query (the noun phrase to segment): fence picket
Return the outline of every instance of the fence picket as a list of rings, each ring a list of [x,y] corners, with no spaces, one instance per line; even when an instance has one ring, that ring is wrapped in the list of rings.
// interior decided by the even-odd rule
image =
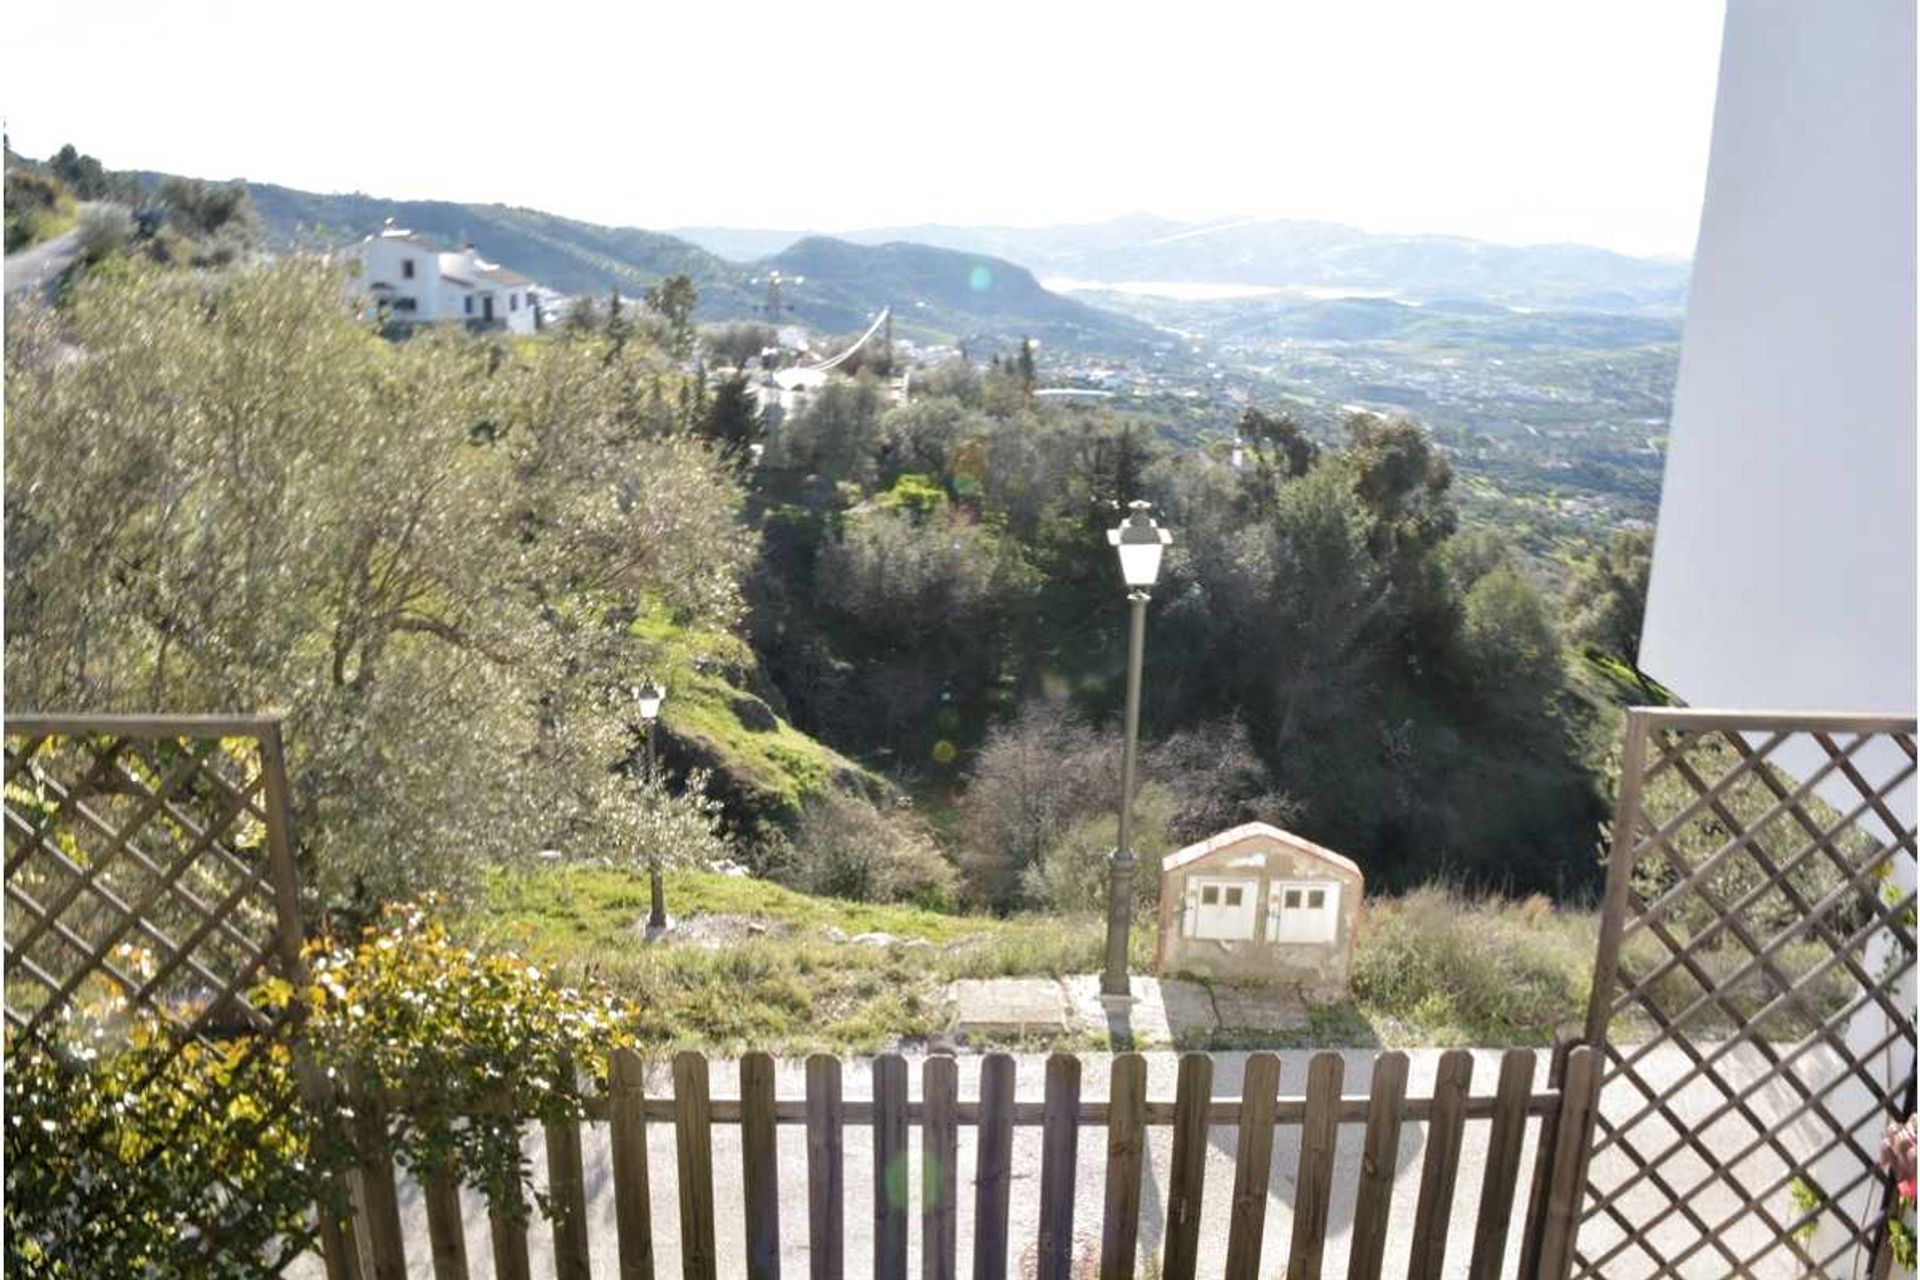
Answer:
[[[683,1275],[689,1280],[717,1280],[712,1164],[710,1084],[707,1059],[697,1052],[684,1051],[674,1056],[673,1071],[676,1111],[676,1138]]]
[[[877,1056],[871,1063],[874,1102],[872,1128],[873,1148],[874,1274],[877,1280],[906,1280],[909,1208],[908,1197],[908,1077],[905,1059],[897,1053]]]
[[[1235,1177],[1231,1201],[1227,1259],[1223,1275],[1229,1280],[1252,1280],[1258,1273],[1263,1243],[1274,1139],[1273,1117],[1281,1071],[1280,1059],[1273,1053],[1251,1053],[1244,1066],[1240,1120],[1237,1133]]]
[[[654,1268],[644,1093],[644,1063],[632,1049],[615,1049],[610,1059],[610,1140],[621,1280],[653,1280]]]
[[[428,1173],[423,1184],[423,1195],[433,1269],[435,1280],[467,1280],[469,1273],[461,1211],[458,1179],[444,1161]]]
[[[779,1191],[776,1130],[774,1116],[775,1086],[773,1058],[762,1051],[745,1054],[739,1064],[742,1109],[741,1134],[747,1273],[751,1280],[778,1280],[780,1273]]]
[[[1370,1087],[1370,1110],[1363,1144],[1362,1161],[1349,1247],[1348,1280],[1378,1280],[1382,1273],[1408,1074],[1408,1060],[1404,1052],[1392,1051],[1376,1056]]]
[[[1502,1273],[1527,1123],[1527,1100],[1538,1065],[1533,1050],[1509,1049],[1503,1057],[1495,1098],[1468,1280],[1497,1280]]]
[[[1537,1274],[1543,1277],[1565,1277],[1570,1274],[1573,1261],[1575,1227],[1583,1196],[1600,1080],[1598,1050],[1583,1045],[1571,1051],[1565,1076],[1542,1232]]]
[[[1408,1280],[1440,1280],[1444,1263],[1464,1127],[1465,1105],[1473,1075],[1473,1057],[1469,1051],[1457,1049],[1444,1052],[1437,1066],[1408,1270]]]
[[[1547,1202],[1551,1191],[1550,1180],[1558,1134],[1558,1118],[1565,1104],[1564,1091],[1565,1076],[1572,1042],[1564,1037],[1556,1041],[1549,1063],[1548,1082],[1551,1087],[1562,1092],[1552,1117],[1543,1118],[1539,1128],[1531,1186],[1525,1212],[1519,1266],[1523,1275],[1538,1276],[1540,1254]]]
[[[529,1217],[522,1186],[516,1177],[510,1180],[489,1197],[489,1224],[495,1276],[499,1280],[532,1280],[527,1229]]]
[[[361,1215],[372,1260],[374,1280],[407,1280],[407,1267],[386,1111],[379,1082],[370,1078],[356,1078],[353,1082],[355,1140],[360,1160]]]
[[[548,1173],[548,1192],[557,1212],[553,1226],[555,1273],[559,1280],[591,1280],[591,1253],[586,1214],[585,1177],[579,1122],[571,1119],[548,1121],[544,1126]],[[568,1063],[561,1068],[570,1085],[573,1081],[573,1065]]]
[[[1318,1280],[1321,1274],[1338,1131],[1338,1109],[1345,1063],[1338,1052],[1318,1052],[1310,1063],[1305,1117],[1302,1125],[1293,1231],[1286,1274],[1290,1280]]]
[[[844,1273],[844,1174],[842,1074],[839,1060],[827,1054],[810,1055],[806,1064],[806,1115],[809,1185],[809,1260],[812,1280],[842,1280]]]
[[[1050,1056],[1046,1068],[1037,1260],[1037,1280],[1068,1280],[1074,1250],[1073,1227],[1082,1067],[1078,1056],[1058,1052]]]
[[[1138,1052],[1116,1055],[1111,1066],[1107,1169],[1100,1266],[1101,1280],[1132,1280],[1136,1266],[1142,1170],[1146,1143],[1145,1104],[1146,1062]]]
[[[1174,1126],[1166,1210],[1165,1241],[1162,1269],[1165,1280],[1193,1280],[1197,1266],[1200,1220],[1204,1192],[1206,1159],[1210,1135],[1209,1112],[1214,1068],[1210,1055],[1190,1052],[1181,1056],[1176,1092]]]
[[[1008,1217],[1011,1183],[1012,1127],[1016,1063],[1005,1053],[987,1054],[982,1064],[979,1115],[973,1270],[974,1280],[1005,1280],[1008,1260]]]
[[[956,1207],[958,1162],[958,1066],[953,1056],[931,1056],[923,1066],[922,1177],[922,1272],[924,1280],[954,1280],[956,1273],[957,1218]]]

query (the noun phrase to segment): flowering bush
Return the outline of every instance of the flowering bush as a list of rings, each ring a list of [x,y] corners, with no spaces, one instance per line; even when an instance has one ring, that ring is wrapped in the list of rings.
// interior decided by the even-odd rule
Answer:
[[[597,986],[567,987],[521,957],[506,953],[482,954],[455,943],[422,906],[393,906],[352,945],[315,944],[307,953],[311,972],[309,1037],[319,1064],[339,1084],[379,1082],[403,1104],[390,1109],[395,1157],[416,1176],[438,1169],[493,1195],[501,1206],[519,1205],[532,1179],[519,1143],[519,1124],[581,1118],[593,1083],[603,1079],[609,1049],[630,1043],[631,1010]],[[283,1002],[294,994],[285,983],[274,983],[265,995]]]
[[[326,1184],[327,1160],[346,1157],[320,1141],[318,1127],[299,1099],[289,1046],[282,1038],[181,1043],[149,1012],[128,1008],[123,994],[89,983],[70,1016],[28,1035],[9,1030],[5,1048],[5,1273],[9,1276],[89,1277],[110,1275],[252,1277],[306,1244],[309,1212]],[[115,955],[124,970],[144,979],[154,972],[151,952],[124,944]]]
[[[151,1276],[250,1277],[268,1274],[309,1243],[311,1207],[336,1184],[331,1175],[355,1157],[342,1126],[321,1126],[300,1098],[291,1042],[286,1036],[182,1044],[154,1016],[104,995],[57,1025],[52,1035],[7,1039],[5,1079],[5,1275],[58,1277]],[[309,1005],[305,1031],[312,1058],[351,1108],[356,1084],[378,1080],[405,1104],[390,1111],[393,1154],[415,1176],[441,1170],[489,1193],[509,1213],[523,1213],[532,1179],[518,1143],[521,1122],[580,1118],[609,1049],[628,1042],[629,1009],[597,989],[564,986],[521,958],[460,948],[419,907],[397,907],[351,942],[312,944],[307,953],[312,980],[305,994],[276,977],[255,992],[256,1004],[283,1012],[302,993]]]

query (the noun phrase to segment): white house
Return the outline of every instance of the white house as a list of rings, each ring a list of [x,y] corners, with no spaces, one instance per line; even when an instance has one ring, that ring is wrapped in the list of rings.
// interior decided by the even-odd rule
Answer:
[[[457,250],[447,249],[425,236],[388,222],[379,233],[367,237],[348,252],[361,264],[357,287],[399,325],[459,323],[474,331],[502,330],[515,333],[534,333],[541,324],[535,283],[525,276],[482,258],[471,243]]]

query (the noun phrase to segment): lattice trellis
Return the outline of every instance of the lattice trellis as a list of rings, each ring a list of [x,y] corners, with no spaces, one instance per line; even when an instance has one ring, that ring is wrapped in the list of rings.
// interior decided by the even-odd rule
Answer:
[[[1883,1126],[1914,1111],[1914,923],[1913,877],[1915,722],[1910,719],[1640,709],[1629,714],[1602,932],[1586,1039],[1605,1046],[1605,1066],[1574,1274],[1599,1277],[1884,1275],[1893,1186],[1874,1166]]]
[[[214,1055],[226,1067],[176,1122],[183,1138],[210,1109],[226,1110],[241,1093],[268,1106],[249,1121],[263,1135],[303,1100],[286,1073],[299,1017],[298,999],[268,1006],[251,995],[269,977],[284,978],[294,992],[305,990],[298,883],[290,847],[285,770],[278,719],[267,717],[21,716],[6,718],[4,761],[5,1016],[9,1065],[27,1053],[54,1054],[74,1068],[137,1045],[145,1050],[135,1088],[145,1088],[182,1064]],[[115,1141],[110,1116],[72,1142]],[[219,1248],[220,1222],[204,1223],[205,1248]],[[283,1263],[308,1246],[299,1239],[284,1241]],[[222,1195],[220,1212],[245,1213],[248,1207]]]

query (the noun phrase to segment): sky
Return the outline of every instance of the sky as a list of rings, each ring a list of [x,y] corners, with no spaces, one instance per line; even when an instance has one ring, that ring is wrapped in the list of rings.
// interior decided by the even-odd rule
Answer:
[[[1647,255],[1691,255],[1704,185],[1724,0],[1185,0],[1136,6],[1123,0],[977,0],[939,4],[844,0],[813,6],[752,0],[411,4],[92,0],[83,10],[13,0],[3,12],[10,54],[0,105],[15,150],[42,157],[69,140],[109,165],[394,197],[510,202],[597,222],[660,228],[701,225],[830,231],[925,222],[1026,225],[1099,220],[1138,210],[1197,222],[1247,216],[1327,219],[1381,231],[1449,233],[1514,243],[1579,242]]]

